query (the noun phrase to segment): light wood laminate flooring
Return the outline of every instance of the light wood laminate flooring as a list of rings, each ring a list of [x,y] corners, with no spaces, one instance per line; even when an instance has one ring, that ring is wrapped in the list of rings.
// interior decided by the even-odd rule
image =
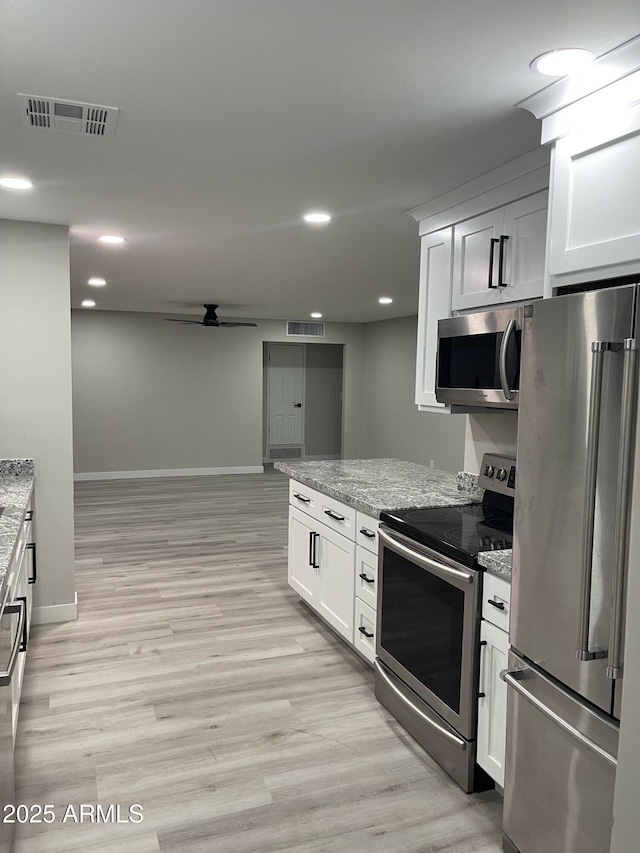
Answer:
[[[119,851],[130,853],[343,853],[497,853],[500,849],[501,799],[494,793],[466,796],[374,699],[372,670],[305,609],[287,585],[287,477],[272,474],[81,483],[76,488],[78,622],[33,628],[21,707],[16,761],[18,803],[53,804],[56,820],[52,823],[17,826],[16,853]],[[68,804],[120,804],[120,820],[126,820],[131,803],[143,806],[142,823],[61,822]]]

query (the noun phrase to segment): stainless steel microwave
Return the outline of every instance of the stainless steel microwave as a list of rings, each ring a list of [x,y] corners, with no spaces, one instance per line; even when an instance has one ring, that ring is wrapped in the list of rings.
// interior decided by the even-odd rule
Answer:
[[[522,321],[522,307],[481,312],[440,320],[438,326],[438,346],[436,370],[436,397],[438,401],[454,406],[514,409],[518,407]]]

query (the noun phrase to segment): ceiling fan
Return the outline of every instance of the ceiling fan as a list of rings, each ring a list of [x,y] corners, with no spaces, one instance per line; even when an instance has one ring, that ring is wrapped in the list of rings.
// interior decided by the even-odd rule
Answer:
[[[219,320],[217,316],[218,304],[204,304],[205,314],[202,321],[174,319],[172,318],[164,318],[169,322],[174,322],[178,323],[199,325],[207,327],[256,327],[257,323],[245,322],[231,322]]]

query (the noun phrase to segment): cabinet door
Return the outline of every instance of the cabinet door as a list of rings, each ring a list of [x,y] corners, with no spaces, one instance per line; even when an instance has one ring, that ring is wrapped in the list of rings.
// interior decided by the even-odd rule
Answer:
[[[353,644],[354,605],[355,543],[323,524],[317,524],[319,535],[317,552],[318,574],[318,586],[315,606],[320,615],[340,634]]]
[[[544,191],[515,202],[505,207],[505,218],[503,234],[508,237],[505,249],[504,280],[507,286],[501,289],[501,302],[523,300],[543,296],[545,260],[548,200],[548,192]]]
[[[555,148],[552,173],[552,189],[549,270],[552,275],[585,271],[585,280],[597,278],[597,267],[640,262],[640,128],[640,106],[626,110],[614,130],[611,122],[603,122],[601,128],[592,133],[572,134],[557,141]]]
[[[483,620],[481,624],[481,641],[486,644],[481,647],[480,693],[485,695],[479,698],[478,715],[477,762],[501,787],[504,787],[504,765],[506,734],[506,718],[507,690],[506,685],[500,678],[500,671],[506,668],[509,648],[508,633]]]
[[[501,288],[488,286],[498,284],[498,243],[492,244],[492,240],[498,240],[503,231],[504,219],[504,207],[465,221],[454,227],[452,309],[457,310],[494,305],[500,301]]]
[[[312,518],[294,507],[289,508],[288,569],[288,581],[290,586],[305,600],[316,607],[318,569],[313,564],[318,551],[318,537],[316,531],[320,525]],[[316,558],[315,564],[319,563]]]
[[[452,242],[453,228],[447,228],[422,237],[421,246],[416,372],[416,386],[415,399],[416,405],[445,410],[445,405],[436,401],[435,388],[438,320],[449,317],[451,313]]]
[[[26,662],[26,650],[19,652],[11,683],[12,701],[12,721],[13,739],[15,744],[19,712],[20,700]],[[23,547],[18,557],[17,570],[15,574],[15,584],[12,591],[12,596],[15,600],[19,598],[24,598],[27,606],[27,618],[30,618],[30,606],[27,580],[28,558]]]

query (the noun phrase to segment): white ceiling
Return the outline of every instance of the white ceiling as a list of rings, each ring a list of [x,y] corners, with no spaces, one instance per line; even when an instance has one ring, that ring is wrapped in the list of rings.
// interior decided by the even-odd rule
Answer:
[[[311,310],[323,311],[325,319],[368,322],[417,312],[418,224],[404,212],[538,146],[539,122],[513,105],[547,84],[528,69],[532,57],[559,46],[585,46],[600,54],[638,34],[638,0],[309,0],[2,0],[0,7],[0,173],[24,173],[36,182],[35,190],[22,194],[0,189],[0,218],[68,224],[71,229],[72,306],[91,296],[105,309],[200,313],[202,302],[220,302],[220,316],[306,318]],[[113,140],[85,138],[24,128],[18,112],[17,91],[120,107]],[[320,208],[335,214],[330,225],[310,227],[299,219],[306,210]],[[94,242],[104,232],[127,235],[127,245],[110,249]],[[110,285],[100,290],[85,285],[91,275],[105,276]],[[393,306],[378,306],[379,295],[394,296]]]

